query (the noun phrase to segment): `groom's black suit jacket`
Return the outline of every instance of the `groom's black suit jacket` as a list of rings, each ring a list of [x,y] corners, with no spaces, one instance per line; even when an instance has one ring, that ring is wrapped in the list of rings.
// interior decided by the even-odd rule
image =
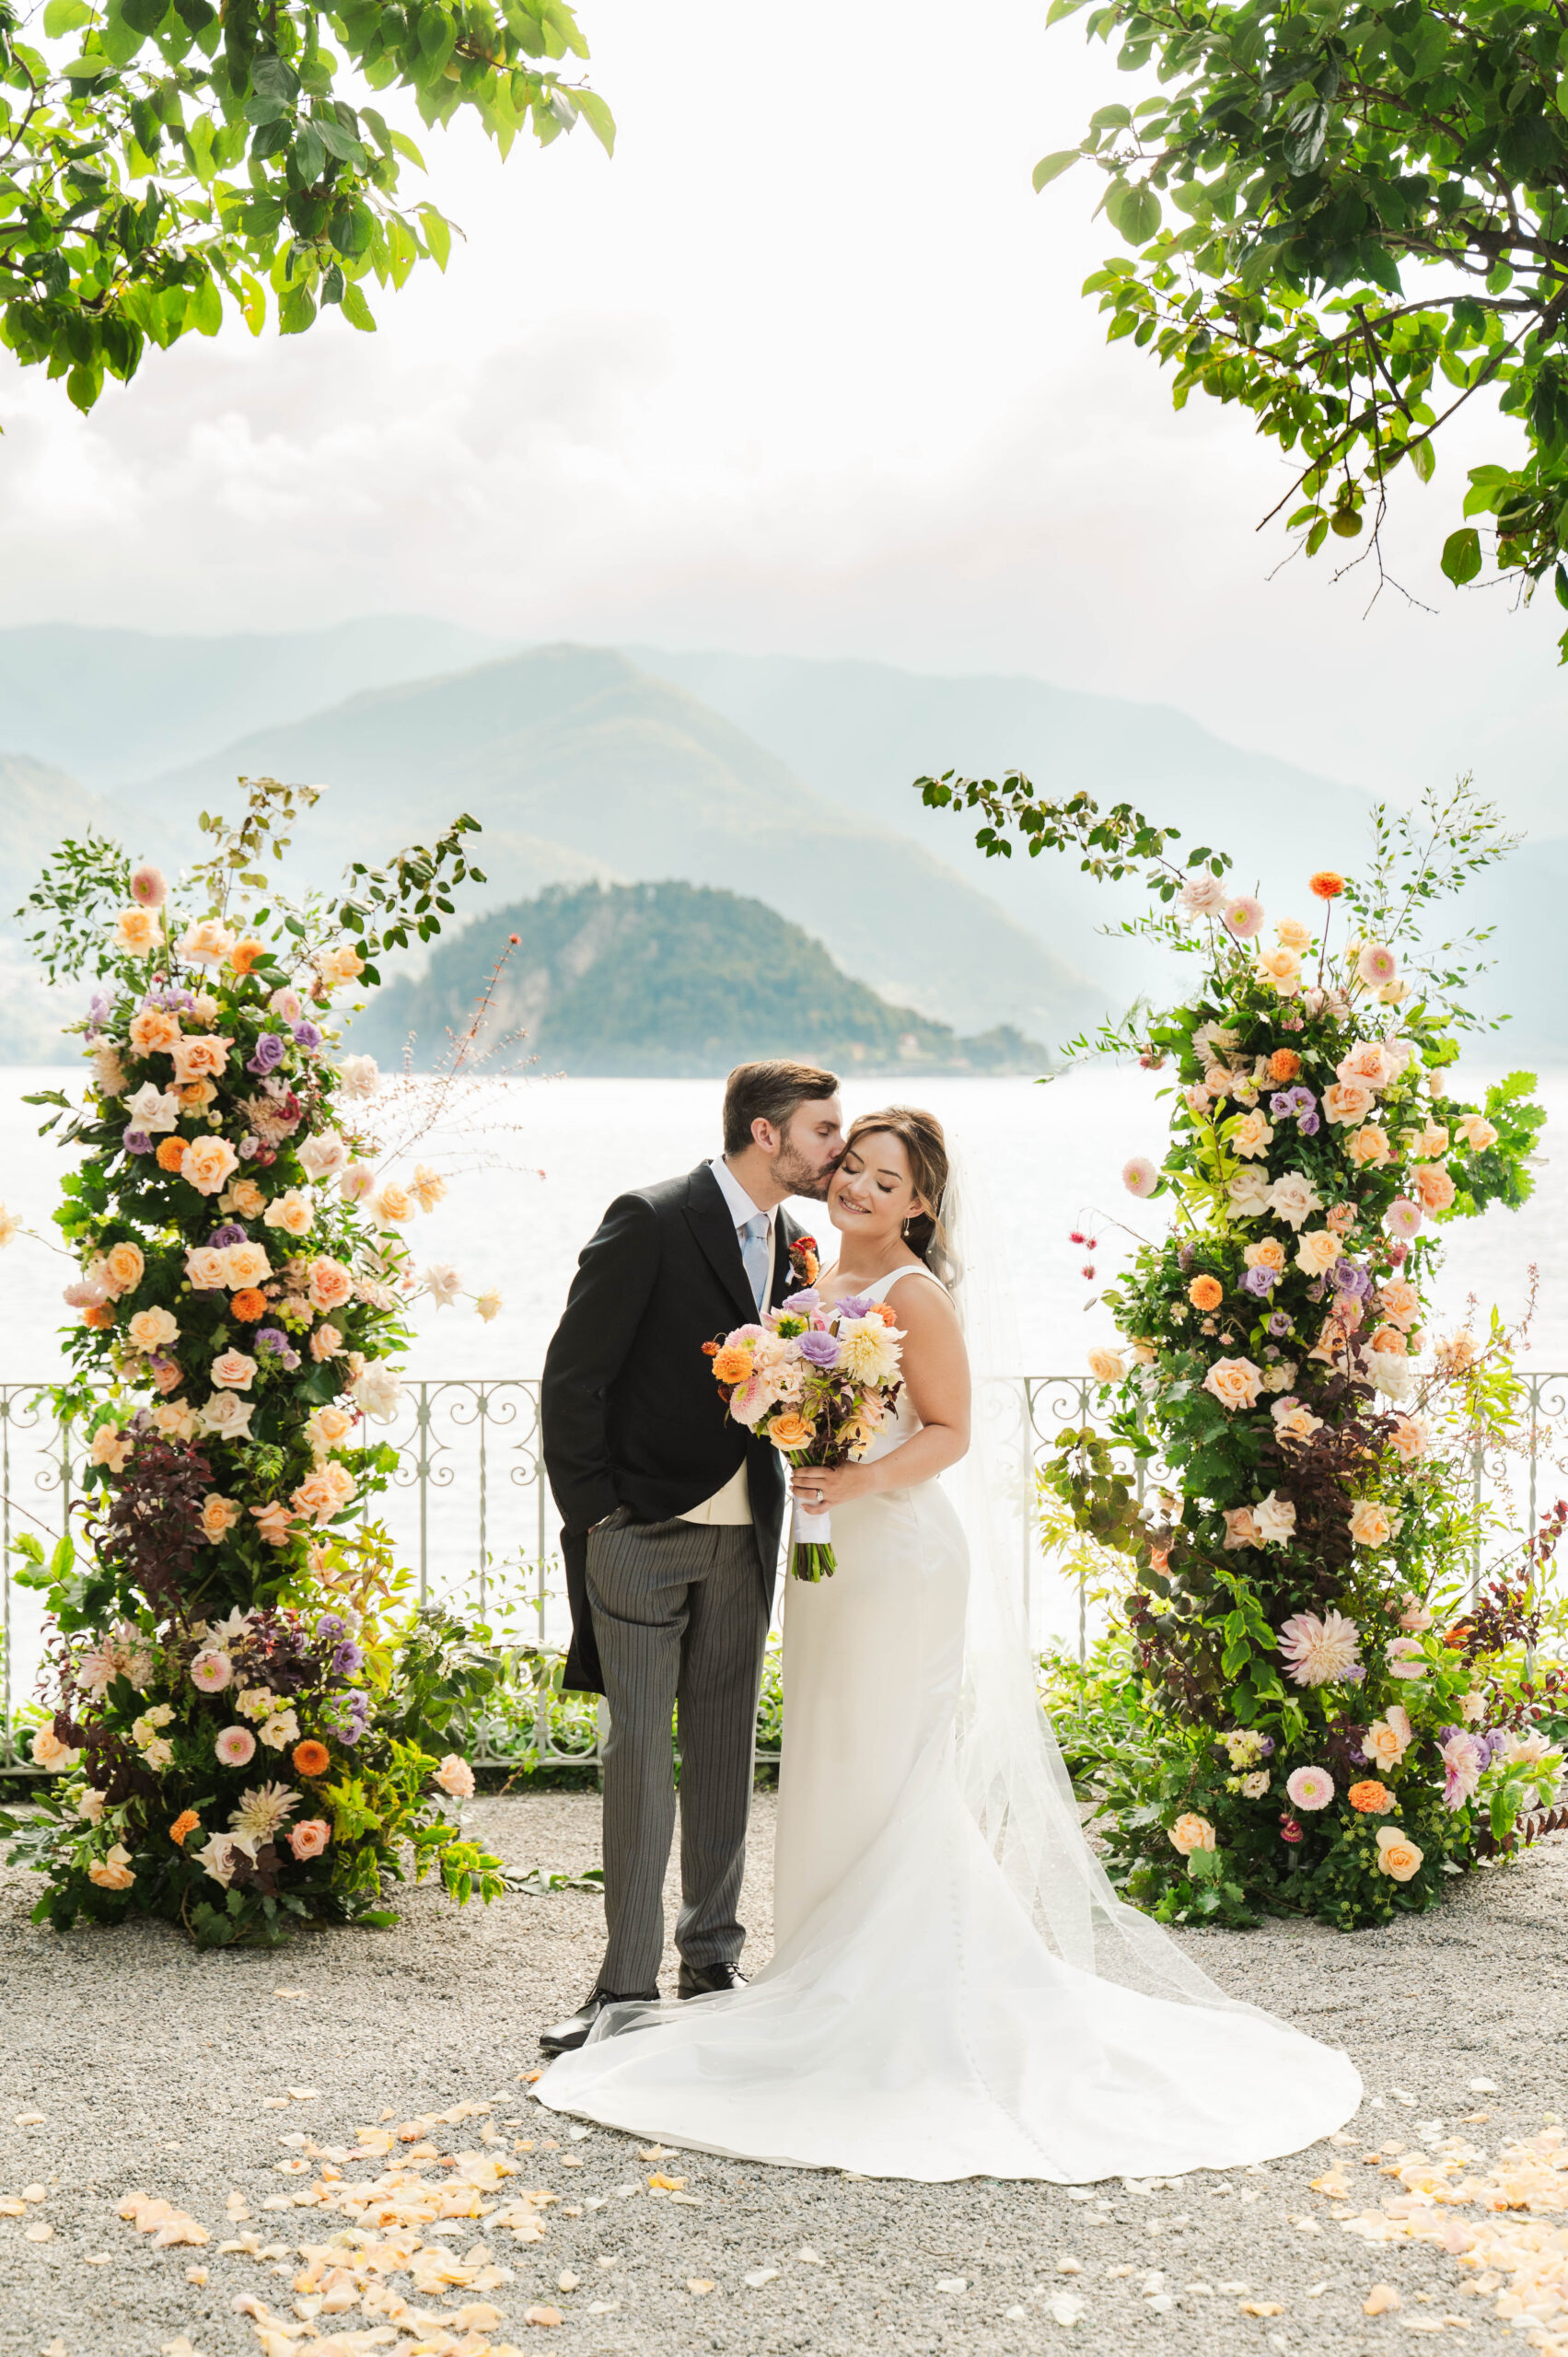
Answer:
[[[730,1211],[707,1162],[682,1177],[628,1192],[613,1202],[581,1255],[564,1312],[547,1353],[540,1390],[544,1463],[563,1524],[562,1542],[574,1632],[563,1683],[578,1690],[604,1691],[586,1588],[587,1532],[621,1505],[641,1521],[663,1520],[689,1511],[724,1487],[745,1459],[762,1574],[772,1595],[785,1496],[780,1461],[772,1445],[730,1419],[701,1345],[758,1315]],[[788,1248],[799,1233],[780,1209],[776,1216],[772,1303],[796,1288]]]

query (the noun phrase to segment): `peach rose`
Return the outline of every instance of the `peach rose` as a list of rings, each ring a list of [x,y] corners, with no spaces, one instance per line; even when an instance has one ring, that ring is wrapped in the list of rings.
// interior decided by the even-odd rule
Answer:
[[[132,1440],[112,1423],[101,1427],[94,1434],[88,1454],[88,1462],[96,1467],[104,1467],[115,1473],[122,1472],[131,1457],[133,1446]]]
[[[1330,1207],[1325,1214],[1326,1224],[1330,1229],[1342,1238],[1357,1225],[1357,1211],[1354,1203],[1342,1202]]]
[[[767,1437],[779,1449],[787,1451],[806,1447],[814,1435],[816,1425],[793,1410],[787,1410],[774,1416],[766,1427]]]
[[[353,1296],[353,1281],[350,1272],[342,1263],[324,1256],[314,1259],[309,1265],[308,1292],[311,1304],[318,1311],[328,1312],[345,1305]]]
[[[425,1213],[432,1213],[446,1197],[448,1190],[447,1178],[429,1166],[421,1164],[416,1166],[411,1183],[411,1191]]]
[[[1109,1383],[1119,1382],[1124,1379],[1126,1369],[1121,1354],[1114,1349],[1103,1346],[1095,1346],[1088,1351],[1086,1360],[1089,1374],[1098,1381]]]
[[[1386,1511],[1376,1500],[1360,1500],[1353,1507],[1349,1519],[1349,1527],[1353,1540],[1359,1545],[1377,1548],[1388,1544],[1393,1536],[1393,1527]]]
[[[134,1243],[122,1241],[111,1247],[104,1258],[103,1271],[115,1294],[121,1295],[136,1290],[145,1271],[144,1254]]]
[[[1439,1372],[1447,1375],[1466,1373],[1476,1363],[1480,1355],[1480,1346],[1474,1334],[1468,1329],[1460,1329],[1452,1336],[1440,1339],[1434,1349],[1434,1360]]]
[[[1290,946],[1283,945],[1272,950],[1260,950],[1257,954],[1255,971],[1258,980],[1272,986],[1281,997],[1294,996],[1301,989],[1301,962],[1299,953]]]
[[[1333,1084],[1325,1091],[1322,1101],[1324,1117],[1331,1124],[1358,1124],[1369,1115],[1375,1105],[1375,1092],[1358,1080]]]
[[[165,1401],[152,1410],[153,1421],[157,1430],[167,1438],[187,1441],[194,1437],[196,1427],[195,1414],[189,1407]]]
[[[253,1505],[250,1511],[257,1525],[258,1534],[266,1544],[280,1548],[287,1544],[292,1535],[292,1520],[288,1511],[281,1503],[273,1501],[261,1505]]]
[[[296,1189],[291,1189],[269,1203],[264,1213],[264,1224],[282,1230],[291,1237],[299,1237],[308,1234],[314,1218],[313,1203],[308,1193]]]
[[[52,1773],[63,1772],[75,1765],[81,1753],[64,1743],[56,1735],[52,1726],[44,1725],[34,1729],[31,1746],[31,1754],[34,1763]]]
[[[266,1199],[260,1186],[252,1178],[243,1178],[236,1180],[220,1200],[220,1209],[242,1218],[254,1218],[263,1211]]]
[[[1281,1441],[1304,1445],[1322,1425],[1322,1420],[1315,1416],[1306,1405],[1298,1401],[1274,1419],[1276,1432]]]
[[[266,1249],[261,1244],[247,1241],[228,1246],[224,1253],[226,1282],[235,1291],[258,1286],[273,1272]]]
[[[212,1384],[220,1389],[236,1390],[250,1388],[257,1374],[257,1361],[231,1347],[214,1362],[210,1371]]]
[[[1386,1318],[1402,1328],[1409,1328],[1420,1312],[1420,1297],[1415,1288],[1406,1280],[1393,1279],[1387,1282],[1380,1287],[1378,1296],[1379,1306]]]
[[[160,1306],[140,1311],[131,1318],[127,1329],[129,1338],[138,1350],[152,1353],[175,1341],[180,1333],[178,1320],[166,1309]]]
[[[1276,936],[1282,946],[1298,952],[1303,952],[1310,946],[1312,935],[1309,928],[1299,921],[1288,918],[1276,923]],[[1294,1076],[1286,1074],[1285,1078]]]
[[[1285,1270],[1286,1255],[1283,1245],[1276,1238],[1267,1237],[1247,1245],[1244,1251],[1244,1263],[1248,1268],[1260,1267],[1280,1273]]]
[[[238,1504],[215,1492],[209,1492],[203,1500],[200,1514],[203,1535],[209,1542],[218,1543],[240,1519],[240,1510]]]
[[[1264,1155],[1274,1135],[1272,1127],[1260,1110],[1253,1110],[1238,1116],[1226,1142],[1234,1153],[1242,1157],[1258,1157]]]
[[[116,1842],[104,1859],[94,1861],[88,1867],[89,1879],[97,1886],[114,1891],[127,1890],[135,1881],[135,1875],[130,1864],[131,1853],[122,1843]]]
[[[1384,1826],[1378,1829],[1376,1838],[1378,1853],[1376,1863],[1378,1869],[1400,1883],[1410,1881],[1423,1863],[1423,1852],[1399,1829]]]
[[[311,1337],[309,1346],[311,1356],[319,1364],[342,1353],[343,1346],[342,1334],[335,1326],[328,1323],[320,1326]]]
[[[1189,1812],[1179,1817],[1168,1830],[1168,1838],[1172,1845],[1183,1855],[1190,1855],[1197,1850],[1212,1851],[1216,1847],[1214,1829],[1209,1821],[1199,1814]]]
[[[218,1192],[238,1165],[238,1156],[233,1147],[223,1138],[209,1133],[192,1142],[183,1164],[182,1176],[200,1192],[209,1195]]]
[[[296,1860],[305,1861],[316,1857],[323,1852],[331,1839],[331,1828],[327,1821],[318,1818],[301,1821],[289,1828],[287,1837]]]
[[[413,1216],[415,1206],[413,1198],[406,1188],[395,1181],[386,1181],[370,1200],[368,1207],[374,1218],[381,1225],[401,1225]]]
[[[1385,1771],[1399,1767],[1413,1736],[1411,1722],[1402,1706],[1391,1705],[1385,1718],[1373,1722],[1361,1737],[1361,1748],[1374,1765]]]
[[[444,1757],[435,1773],[434,1782],[443,1790],[453,1796],[464,1798],[472,1796],[475,1787],[473,1773],[468,1762],[459,1755],[449,1754]]]
[[[1409,1339],[1402,1329],[1393,1324],[1386,1323],[1376,1328],[1369,1339],[1369,1347],[1374,1351],[1388,1356],[1406,1356],[1409,1350]]]
[[[1426,1452],[1430,1437],[1427,1427],[1422,1420],[1401,1415],[1396,1421],[1391,1436],[1391,1445],[1402,1461],[1408,1463],[1413,1462]]]
[[[1382,1167],[1391,1159],[1391,1149],[1386,1131],[1376,1124],[1368,1123],[1351,1132],[1345,1143],[1345,1150],[1352,1162],[1362,1167]]]
[[[1430,1159],[1440,1157],[1449,1150],[1450,1135],[1448,1129],[1444,1125],[1428,1121],[1417,1134],[1417,1148],[1423,1155]]]
[[[1296,1263],[1308,1276],[1317,1277],[1325,1274],[1342,1256],[1342,1247],[1339,1237],[1327,1229],[1307,1230],[1299,1237],[1296,1249]]]
[[[190,928],[177,946],[178,954],[189,961],[216,965],[227,958],[234,945],[234,935],[215,919],[207,919]]]
[[[1498,1132],[1493,1124],[1479,1114],[1471,1112],[1459,1117],[1458,1127],[1468,1147],[1473,1152],[1483,1152],[1497,1142]]]
[[[147,956],[157,944],[159,937],[158,928],[152,915],[145,909],[134,907],[121,911],[115,927],[114,945],[136,956]]]
[[[1262,1543],[1257,1522],[1249,1506],[1223,1510],[1226,1527],[1226,1534],[1223,1543],[1225,1550],[1237,1550],[1245,1546],[1257,1547]]]
[[[319,1526],[329,1524],[354,1497],[355,1485],[346,1468],[331,1459],[321,1464],[293,1491],[290,1503],[296,1515],[309,1518]]]
[[[215,1079],[223,1075],[234,1041],[219,1035],[180,1039],[173,1050],[174,1075],[178,1083],[192,1084],[207,1079]]]
[[[1216,1360],[1204,1377],[1203,1386],[1229,1411],[1256,1405],[1262,1384],[1262,1373],[1250,1360],[1244,1358]]]
[[[186,1252],[185,1270],[187,1280],[195,1291],[221,1289],[228,1281],[228,1252],[222,1248],[192,1247]]]
[[[1457,1190],[1453,1180],[1446,1169],[1435,1164],[1416,1164],[1411,1167],[1411,1178],[1423,1209],[1430,1213],[1445,1210],[1453,1204]]]
[[[326,1405],[315,1409],[308,1418],[307,1432],[313,1452],[318,1454],[340,1446],[353,1432],[355,1418],[337,1406]]]
[[[160,1052],[168,1052],[176,1046],[181,1036],[178,1017],[167,1010],[157,1008],[145,1008],[134,1017],[129,1028],[129,1042],[137,1055],[143,1057]]]
[[[1361,1083],[1375,1092],[1386,1086],[1394,1075],[1394,1068],[1382,1042],[1363,1041],[1355,1044],[1335,1067],[1341,1084]]]
[[[365,960],[354,949],[345,944],[319,951],[316,960],[317,970],[322,980],[330,987],[353,981],[364,971]]]

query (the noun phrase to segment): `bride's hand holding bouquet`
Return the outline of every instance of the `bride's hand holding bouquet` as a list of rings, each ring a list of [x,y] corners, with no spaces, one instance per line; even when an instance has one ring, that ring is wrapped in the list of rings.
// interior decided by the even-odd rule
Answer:
[[[791,1570],[796,1577],[814,1581],[835,1572],[829,1508],[835,1494],[843,1503],[849,1493],[841,1475],[863,1456],[899,1399],[902,1334],[887,1305],[859,1295],[824,1306],[815,1288],[808,1286],[786,1297],[778,1309],[731,1331],[721,1342],[704,1344],[730,1416],[749,1429],[762,1431],[794,1468],[818,1469],[825,1478],[809,1485],[819,1495],[808,1507],[796,1480]]]

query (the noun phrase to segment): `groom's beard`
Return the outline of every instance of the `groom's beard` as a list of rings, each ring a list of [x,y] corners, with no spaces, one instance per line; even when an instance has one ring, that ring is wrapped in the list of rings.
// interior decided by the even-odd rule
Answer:
[[[775,1184],[785,1187],[792,1195],[812,1201],[826,1200],[830,1182],[837,1167],[836,1163],[830,1163],[821,1169],[815,1168],[796,1154],[788,1151],[780,1156],[772,1167],[772,1175]]]

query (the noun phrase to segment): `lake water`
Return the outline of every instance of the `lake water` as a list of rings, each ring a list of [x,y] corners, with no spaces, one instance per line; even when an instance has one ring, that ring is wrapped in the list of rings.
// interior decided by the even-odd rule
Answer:
[[[537,1375],[581,1245],[621,1189],[690,1167],[716,1146],[722,1086],[714,1081],[541,1080],[483,1087],[418,1151],[453,1175],[448,1202],[409,1231],[420,1260],[454,1261],[471,1289],[498,1285],[506,1307],[489,1326],[466,1305],[420,1313],[408,1374],[434,1380],[518,1377]],[[1159,1078],[1139,1072],[1093,1068],[1042,1087],[1020,1079],[955,1079],[851,1085],[845,1105],[852,1115],[900,1095],[934,1109],[983,1182],[995,1215],[1005,1221],[1014,1276],[1021,1373],[1080,1374],[1089,1345],[1111,1338],[1108,1313],[1088,1302],[1132,1248],[1126,1228],[1157,1233],[1161,1203],[1137,1204],[1121,1190],[1118,1171],[1132,1153],[1158,1153],[1164,1127]],[[1521,1314],[1535,1263],[1540,1290],[1526,1370],[1568,1369],[1568,1075],[1555,1075],[1542,1089],[1551,1115],[1535,1198],[1525,1210],[1452,1227],[1434,1323],[1457,1324],[1472,1295],[1484,1318],[1494,1302],[1509,1320]],[[422,1545],[434,1585],[452,1585],[477,1559],[475,1434],[457,1412],[432,1440],[433,1483],[395,1502],[390,1520],[411,1550]],[[74,1272],[67,1260],[20,1236],[0,1258],[0,1382],[48,1382],[60,1375],[61,1289]],[[71,1074],[0,1072],[0,1200],[46,1236],[63,1162],[58,1147],[35,1134],[41,1115],[20,1099],[40,1086],[78,1085]],[[484,1540],[494,1558],[538,1553],[539,1526],[530,1436],[520,1424],[493,1436]],[[18,1674],[33,1649],[29,1596],[13,1596]],[[17,1504],[46,1511],[15,1453],[9,1488]],[[1097,1236],[1094,1282],[1080,1274],[1088,1255],[1067,1240],[1074,1227]],[[831,1237],[819,1204],[791,1207],[827,1243]],[[1465,1072],[1467,1090],[1477,1094],[1488,1074],[1479,1063]],[[1047,1619],[1065,1627],[1065,1606]]]

